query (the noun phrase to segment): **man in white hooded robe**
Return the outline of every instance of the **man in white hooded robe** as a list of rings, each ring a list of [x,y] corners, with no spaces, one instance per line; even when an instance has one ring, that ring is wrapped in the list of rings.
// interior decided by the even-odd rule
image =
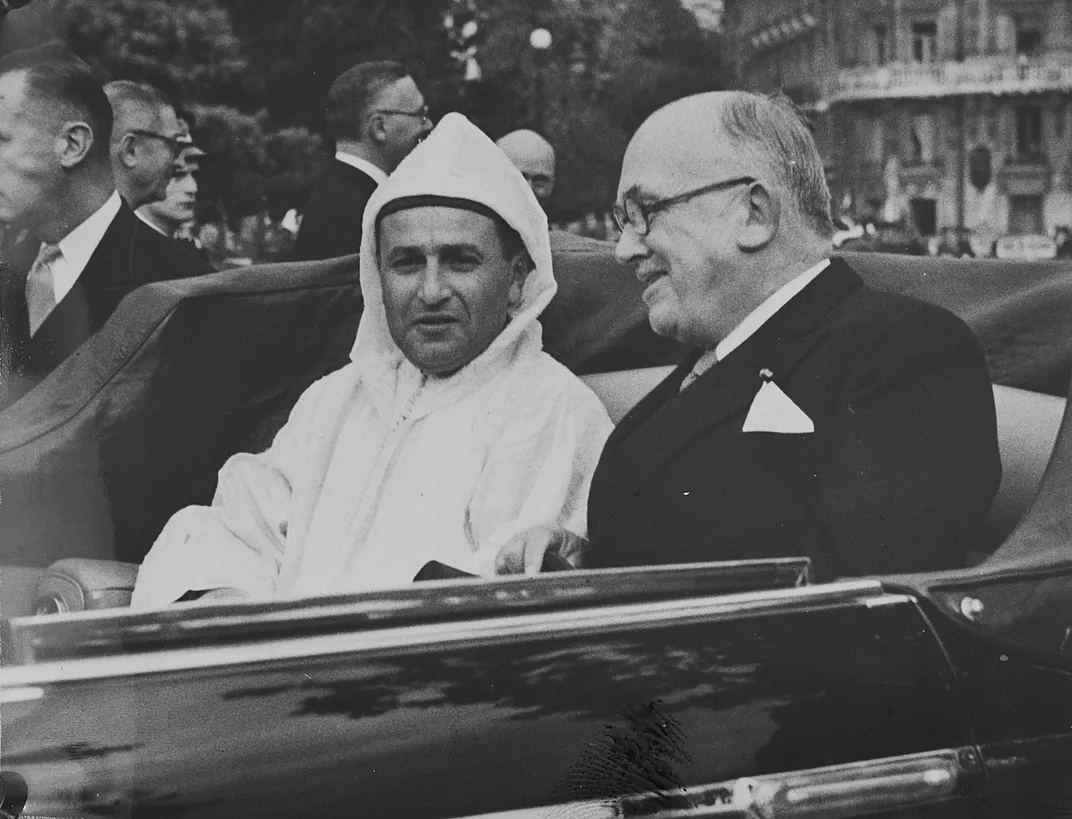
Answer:
[[[360,279],[365,306],[349,364],[315,383],[304,393],[266,453],[233,455],[222,468],[211,507],[190,506],[171,517],[141,566],[131,605],[142,608],[161,606],[185,597],[295,598],[402,586],[433,560],[475,575],[493,576],[499,547],[527,528],[553,519],[578,536],[585,534],[587,498],[593,472],[612,425],[599,399],[577,378],[543,351],[538,317],[555,293],[546,217],[527,184],[500,149],[460,114],[449,114],[374,193],[364,213]],[[524,246],[522,267],[502,237],[512,232]],[[480,242],[499,245],[502,259],[479,258]],[[458,227],[468,225],[477,236],[458,242]]]

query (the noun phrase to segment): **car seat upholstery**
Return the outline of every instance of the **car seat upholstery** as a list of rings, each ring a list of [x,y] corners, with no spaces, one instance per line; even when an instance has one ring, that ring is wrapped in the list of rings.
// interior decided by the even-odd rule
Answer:
[[[258,266],[190,280],[150,285],[130,293],[102,331],[24,398],[0,413],[0,572],[0,613],[27,612],[40,571],[62,558],[139,561],[171,514],[185,505],[210,501],[219,467],[235,451],[264,449],[307,384],[346,362],[360,309],[355,256],[323,262]],[[682,351],[652,336],[633,278],[616,264],[610,244],[556,234],[553,245],[560,290],[544,318],[545,347],[575,371],[586,374],[616,420],[666,372],[666,368]],[[982,547],[992,549],[1011,528],[1034,494],[1056,432],[1064,399],[995,387],[1004,473]],[[954,276],[958,282],[978,268],[993,289],[997,281],[984,262],[955,262],[855,253],[850,260],[873,284],[932,298],[963,313],[970,289],[933,283],[938,274]],[[1051,290],[1052,264],[1030,274]],[[1020,266],[1004,264],[1004,276],[1016,277]],[[629,369],[614,375],[595,371],[622,367]],[[83,600],[95,600],[93,590],[82,590]],[[1036,350],[1035,362],[1053,358]],[[95,568],[86,582],[101,575]]]
[[[281,424],[299,395],[313,380],[345,363],[354,338],[360,303],[355,257],[328,262],[257,267],[138,288],[126,297],[105,327],[35,388],[0,414],[0,565],[42,567],[67,556],[138,562],[171,514],[184,505],[211,500],[219,465],[234,451],[263,449]]]
[[[980,557],[993,551],[1012,530],[1035,496],[1060,426],[1065,401],[1055,397],[995,385],[994,389],[1003,471],[1001,484],[976,549]],[[37,588],[35,608],[42,613],[126,605],[136,577],[137,565],[108,563],[90,560],[63,560],[43,574]],[[616,424],[634,404],[669,373],[670,367],[660,367],[585,376],[584,380],[602,400]]]

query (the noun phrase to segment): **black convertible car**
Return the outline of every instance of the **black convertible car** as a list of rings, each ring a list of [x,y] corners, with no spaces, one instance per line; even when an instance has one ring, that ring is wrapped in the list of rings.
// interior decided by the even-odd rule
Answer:
[[[289,602],[175,606],[165,612],[140,613],[121,608],[134,574],[115,560],[136,560],[172,508],[203,497],[226,453],[264,441],[299,391],[348,347],[345,320],[354,311],[353,260],[281,270],[154,286],[134,293],[82,355],[0,415],[0,547],[3,565],[0,700],[3,816],[94,817],[612,817],[1072,816],[1072,421],[1059,398],[996,385],[1005,476],[976,565],[956,572],[811,583],[806,558],[551,573],[535,578],[430,581],[399,590]],[[616,417],[665,370],[640,368],[586,376]],[[550,345],[566,360],[584,344],[557,343],[548,317]],[[272,358],[284,339],[290,345],[286,372]],[[633,329],[600,335],[629,346]]]

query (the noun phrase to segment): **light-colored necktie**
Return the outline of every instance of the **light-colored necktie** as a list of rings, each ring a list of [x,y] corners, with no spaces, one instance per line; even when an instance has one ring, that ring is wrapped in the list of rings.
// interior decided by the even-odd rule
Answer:
[[[52,265],[63,256],[59,246],[45,243],[40,248],[36,258],[27,276],[25,291],[29,321],[30,336],[33,337],[56,305]]]
[[[689,373],[685,376],[679,389],[679,393],[683,391],[690,386],[708,370],[716,364],[719,360],[715,349],[711,349],[706,352],[698,359]]]

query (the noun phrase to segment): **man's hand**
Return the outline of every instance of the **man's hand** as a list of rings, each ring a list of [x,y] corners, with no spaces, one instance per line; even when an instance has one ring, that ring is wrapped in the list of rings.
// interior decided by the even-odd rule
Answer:
[[[497,574],[520,574],[535,575],[540,573],[546,553],[556,553],[575,568],[583,568],[589,547],[587,540],[557,525],[544,525],[531,528],[515,536],[501,548],[496,558],[495,569]]]

